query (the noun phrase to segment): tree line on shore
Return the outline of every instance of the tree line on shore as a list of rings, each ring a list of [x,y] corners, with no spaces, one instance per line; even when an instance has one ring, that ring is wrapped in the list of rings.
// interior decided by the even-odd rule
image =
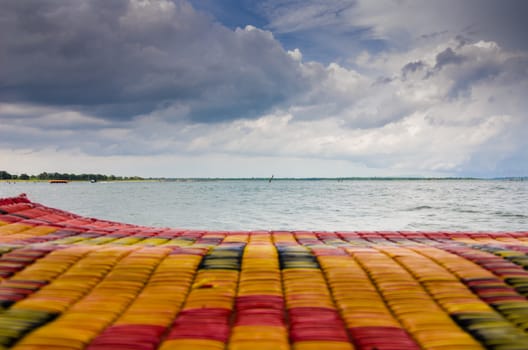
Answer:
[[[0,180],[29,180],[38,181],[57,180],[80,181],[118,181],[139,180],[143,180],[143,178],[135,176],[131,177],[116,176],[112,175],[94,174],[73,174],[53,172],[43,172],[37,175],[29,175],[25,173],[19,174],[11,174],[8,172],[0,169]]]

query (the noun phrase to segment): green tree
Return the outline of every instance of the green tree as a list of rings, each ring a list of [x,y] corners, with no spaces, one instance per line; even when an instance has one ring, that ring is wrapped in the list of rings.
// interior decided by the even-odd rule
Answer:
[[[7,180],[11,179],[12,177],[12,175],[6,171],[2,171],[4,170],[0,171],[0,179]]]

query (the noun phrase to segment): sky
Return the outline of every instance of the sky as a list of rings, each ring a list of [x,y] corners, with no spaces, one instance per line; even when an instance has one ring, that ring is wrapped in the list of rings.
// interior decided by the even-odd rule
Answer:
[[[153,177],[294,177],[397,176],[462,176],[493,177],[528,176],[528,20],[528,2],[523,0],[289,0],[91,0],[0,0],[0,169],[16,174],[49,171]]]

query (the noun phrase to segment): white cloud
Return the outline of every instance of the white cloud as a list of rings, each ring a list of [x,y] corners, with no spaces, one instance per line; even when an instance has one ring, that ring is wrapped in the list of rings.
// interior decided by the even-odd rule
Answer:
[[[301,62],[303,57],[301,51],[297,48],[293,49],[295,50],[289,50],[287,54],[295,60]]]

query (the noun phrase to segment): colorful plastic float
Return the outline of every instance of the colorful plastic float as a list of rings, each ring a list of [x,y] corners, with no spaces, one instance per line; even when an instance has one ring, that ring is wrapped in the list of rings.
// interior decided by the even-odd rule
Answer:
[[[35,203],[23,196],[0,199],[0,347],[21,350],[125,349],[284,350],[409,350],[418,349],[441,350],[528,350],[528,232],[307,232],[301,231],[213,232],[145,227],[83,217]]]

